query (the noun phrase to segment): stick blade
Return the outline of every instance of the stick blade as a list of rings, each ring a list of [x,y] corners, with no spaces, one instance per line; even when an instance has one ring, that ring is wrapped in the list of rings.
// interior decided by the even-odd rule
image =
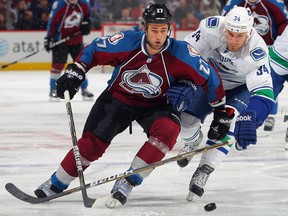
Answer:
[[[16,186],[12,183],[7,183],[5,186],[5,188],[10,194],[18,199],[32,204],[36,204],[41,203],[46,201],[46,199],[44,197],[43,199],[41,198],[34,197],[27,194],[21,190]]]

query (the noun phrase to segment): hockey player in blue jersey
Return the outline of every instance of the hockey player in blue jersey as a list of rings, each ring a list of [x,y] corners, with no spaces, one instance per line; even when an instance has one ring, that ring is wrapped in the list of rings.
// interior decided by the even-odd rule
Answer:
[[[214,124],[217,128],[219,138],[225,137],[232,117],[228,115],[224,107],[225,95],[222,83],[217,72],[185,41],[178,41],[169,37],[170,31],[171,14],[164,4],[149,4],[143,14],[144,26],[144,32],[128,31],[120,32],[111,36],[97,38],[80,53],[75,62],[67,66],[65,72],[57,81],[57,93],[60,98],[64,98],[64,91],[68,90],[72,100],[85,78],[85,74],[93,67],[99,65],[110,65],[115,67],[107,87],[95,102],[86,121],[82,135],[78,142],[80,157],[84,170],[94,161],[99,159],[110,145],[114,137],[125,130],[134,120],[142,127],[148,138],[134,158],[128,170],[145,166],[160,161],[174,146],[180,130],[179,112],[187,107],[187,102],[184,98],[178,111],[173,111],[172,106],[167,103],[166,92],[172,86],[176,85],[178,81],[189,80],[202,87],[209,103],[214,109]],[[63,160],[55,173],[35,190],[36,197],[46,197],[65,190],[78,175],[77,169],[72,149],[70,150]],[[111,208],[120,203],[124,206],[133,187],[140,185],[145,178],[153,171],[149,170],[116,181],[112,191],[112,199],[107,201],[106,205]],[[195,90],[191,89],[173,98],[178,101],[182,100],[182,94],[189,98],[193,98]]]

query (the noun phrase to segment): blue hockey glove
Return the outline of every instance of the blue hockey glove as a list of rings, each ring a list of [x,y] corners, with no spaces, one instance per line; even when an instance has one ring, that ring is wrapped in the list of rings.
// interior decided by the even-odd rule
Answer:
[[[210,126],[208,133],[208,138],[214,140],[220,140],[224,138],[227,134],[229,130],[231,123],[231,122],[234,117],[234,109],[228,107],[225,109],[223,105],[223,109],[214,109],[214,115],[213,120]]]
[[[80,86],[84,81],[85,79],[85,70],[83,66],[81,64],[77,63],[71,63],[73,64],[69,64],[66,68],[63,75],[56,81],[57,94],[60,98],[64,99],[64,93],[67,89],[68,90],[70,95],[70,98],[71,100],[78,91]]]
[[[237,117],[236,123],[235,126],[234,135],[237,142],[236,143],[236,149],[240,151],[240,150],[247,149],[247,146],[251,144],[256,144],[257,140],[257,135],[256,131],[257,127],[256,122],[256,112],[253,110],[247,110]]]
[[[197,89],[197,86],[190,81],[185,82],[181,83],[180,83],[168,89],[167,93],[166,91],[166,96],[168,100],[169,104],[171,104],[173,108],[173,110],[177,112],[181,112],[185,110],[191,103],[193,99],[193,97]]]

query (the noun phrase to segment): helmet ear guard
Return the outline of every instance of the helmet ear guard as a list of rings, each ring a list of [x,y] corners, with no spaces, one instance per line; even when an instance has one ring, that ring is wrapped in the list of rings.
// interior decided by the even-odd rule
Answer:
[[[235,6],[237,7],[234,7],[226,14],[225,19],[225,28],[230,31],[233,32],[242,33],[247,32],[248,36],[249,35],[254,23],[254,18],[252,15],[252,13],[249,8],[241,7]]]

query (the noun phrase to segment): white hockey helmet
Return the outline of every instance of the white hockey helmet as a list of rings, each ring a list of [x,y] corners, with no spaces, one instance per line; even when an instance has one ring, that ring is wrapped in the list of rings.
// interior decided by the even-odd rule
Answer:
[[[250,31],[254,23],[254,17],[253,17],[250,9],[248,8],[243,7],[235,6],[226,14],[225,19],[225,28],[230,31],[235,32],[242,33],[247,32],[247,34],[250,34]]]

